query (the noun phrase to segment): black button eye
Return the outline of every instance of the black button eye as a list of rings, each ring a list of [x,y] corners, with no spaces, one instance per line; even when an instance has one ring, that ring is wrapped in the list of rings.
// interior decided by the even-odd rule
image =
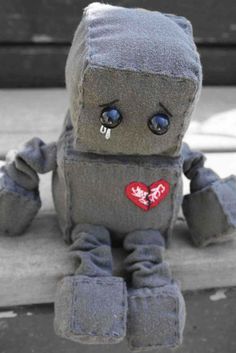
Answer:
[[[159,113],[149,118],[148,122],[148,126],[151,131],[155,134],[157,135],[161,135],[165,134],[168,130],[170,125],[170,121],[167,115],[166,115],[162,113]]]
[[[122,120],[122,116],[118,109],[117,109],[114,107],[106,107],[102,112],[100,117],[100,121],[104,127],[111,129],[116,127],[120,124]]]

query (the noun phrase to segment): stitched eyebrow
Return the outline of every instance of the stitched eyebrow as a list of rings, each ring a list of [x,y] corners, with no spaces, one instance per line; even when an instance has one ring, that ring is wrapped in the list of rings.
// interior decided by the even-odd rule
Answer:
[[[166,111],[166,113],[172,117],[173,116],[167,108],[160,102],[159,103],[160,107]]]
[[[112,101],[107,103],[101,104],[100,103],[99,107],[105,107],[113,104],[120,101],[118,100],[120,99],[116,99]]]

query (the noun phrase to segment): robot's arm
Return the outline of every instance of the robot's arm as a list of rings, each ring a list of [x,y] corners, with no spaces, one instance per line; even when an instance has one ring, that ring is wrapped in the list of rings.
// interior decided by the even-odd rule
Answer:
[[[212,243],[225,241],[232,238],[236,233],[236,177],[232,175],[228,178],[222,179],[212,170],[204,167],[205,157],[201,152],[196,152],[191,150],[188,145],[184,144],[182,151],[183,161],[183,170],[186,177],[191,180],[190,185],[190,194],[185,195],[183,202],[183,211],[190,230],[193,242],[198,246],[204,246]]]
[[[18,150],[13,150],[9,151],[6,157],[6,161],[0,168],[0,232],[11,235],[21,234],[30,223],[38,211],[41,206],[41,202],[38,189],[39,185],[39,178],[37,173],[46,173],[55,169],[56,167],[56,143],[45,144],[43,141],[38,138],[33,138]]]

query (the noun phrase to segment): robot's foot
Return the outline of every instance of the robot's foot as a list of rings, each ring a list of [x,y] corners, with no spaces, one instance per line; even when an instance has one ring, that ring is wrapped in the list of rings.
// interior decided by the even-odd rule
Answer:
[[[129,291],[128,298],[128,313],[127,336],[130,349],[134,351],[141,351],[164,347],[176,347],[182,342],[182,338],[185,321],[185,303],[179,288],[175,282],[170,282],[172,283],[156,288],[151,288],[133,289]]]
[[[68,339],[82,343],[93,344],[97,344],[118,343],[126,336],[127,296],[126,286],[123,279],[118,277],[90,277],[79,275],[65,277],[59,285],[56,296],[55,307],[55,319],[54,324],[55,330],[58,335]]]

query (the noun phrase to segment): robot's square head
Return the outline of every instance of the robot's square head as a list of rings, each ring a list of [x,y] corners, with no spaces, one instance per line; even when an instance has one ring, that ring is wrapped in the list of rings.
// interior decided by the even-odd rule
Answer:
[[[191,24],[184,18],[141,9],[128,9],[98,3],[94,3],[85,9],[82,20],[76,32],[66,65],[66,81],[70,99],[70,111],[77,146],[81,149],[98,153],[119,154],[140,154],[144,155],[159,154],[174,155],[178,153],[181,145],[183,136],[188,126],[191,114],[200,92],[202,78],[200,60],[193,40]]]

